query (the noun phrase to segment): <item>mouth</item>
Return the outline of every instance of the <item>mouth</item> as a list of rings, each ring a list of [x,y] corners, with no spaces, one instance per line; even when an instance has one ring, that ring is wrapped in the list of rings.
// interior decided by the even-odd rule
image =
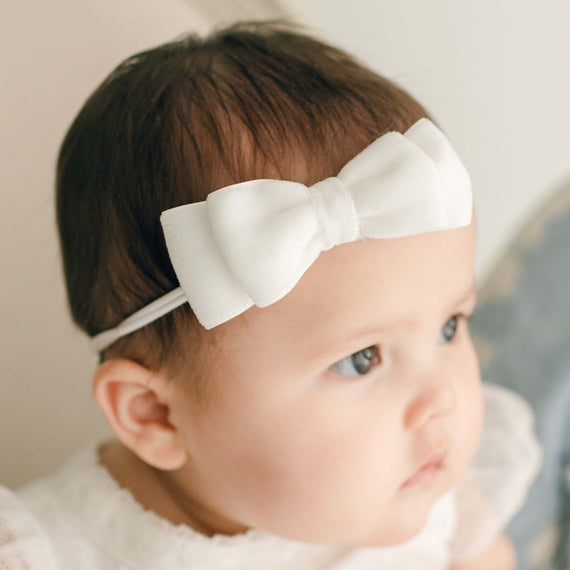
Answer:
[[[435,454],[419,469],[401,485],[401,489],[406,489],[426,484],[436,478],[438,474],[442,471],[445,466],[445,462],[447,455],[447,451]]]

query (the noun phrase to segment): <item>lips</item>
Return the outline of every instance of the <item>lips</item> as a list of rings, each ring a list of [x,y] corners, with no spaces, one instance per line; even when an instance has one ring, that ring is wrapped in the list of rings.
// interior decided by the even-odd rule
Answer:
[[[447,454],[447,450],[433,453],[427,461],[410,477],[403,483],[402,488],[406,488],[414,486],[432,479],[436,475],[440,472],[444,465]]]

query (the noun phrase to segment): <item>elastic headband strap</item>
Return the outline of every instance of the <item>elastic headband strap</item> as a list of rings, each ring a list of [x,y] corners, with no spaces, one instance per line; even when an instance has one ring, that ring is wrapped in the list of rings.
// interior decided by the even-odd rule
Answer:
[[[186,295],[180,286],[172,291],[159,298],[132,314],[115,327],[107,330],[91,338],[91,345],[94,350],[98,351],[102,350],[120,338],[143,327],[170,312],[188,301]]]

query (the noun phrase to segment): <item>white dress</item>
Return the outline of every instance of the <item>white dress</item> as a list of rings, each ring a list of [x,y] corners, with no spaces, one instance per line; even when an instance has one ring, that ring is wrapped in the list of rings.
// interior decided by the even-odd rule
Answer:
[[[541,450],[533,432],[534,424],[531,408],[519,395],[498,386],[484,383],[485,409],[485,426],[480,445],[472,463],[459,483],[435,502],[423,530],[409,541],[392,547],[350,549],[292,541],[254,529],[240,535],[207,537],[184,525],[175,525],[139,505],[128,490],[121,488],[97,459],[98,443],[88,445],[77,453],[56,474],[33,482],[14,492],[0,486],[0,570],[358,570],[446,570],[452,562],[469,558],[486,547],[523,505],[529,488],[538,473],[541,461]]]

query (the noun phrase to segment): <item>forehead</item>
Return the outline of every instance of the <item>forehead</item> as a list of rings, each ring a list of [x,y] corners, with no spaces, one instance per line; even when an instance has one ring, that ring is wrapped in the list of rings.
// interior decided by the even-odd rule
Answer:
[[[463,296],[472,287],[475,246],[475,226],[473,221],[470,226],[450,230],[431,232],[395,239],[366,239],[337,246],[321,253],[292,290],[277,302],[262,308],[254,306],[243,314],[221,326],[266,342],[274,338],[276,342],[296,342],[300,339],[308,345],[334,334],[360,327],[413,326],[419,315],[440,313],[452,302]]]

